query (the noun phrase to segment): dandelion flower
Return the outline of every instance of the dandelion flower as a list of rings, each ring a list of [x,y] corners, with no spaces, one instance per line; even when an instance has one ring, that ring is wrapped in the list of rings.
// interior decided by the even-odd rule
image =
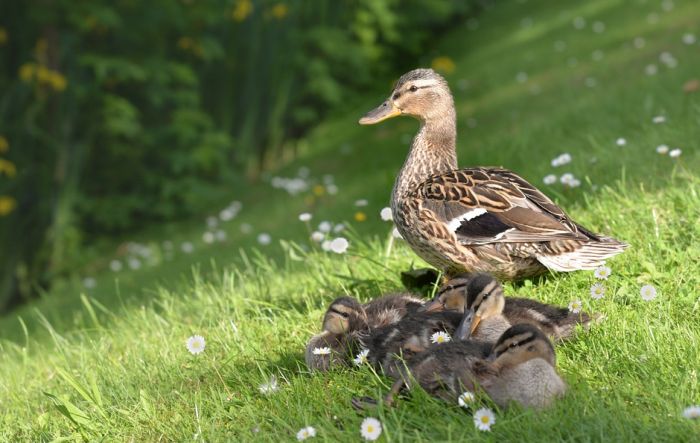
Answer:
[[[206,343],[203,337],[199,335],[193,335],[186,340],[186,346],[188,351],[193,355],[197,355],[203,352],[205,348]]]
[[[683,417],[687,419],[700,419],[700,405],[694,405],[687,407],[683,412]]]
[[[371,417],[367,417],[362,421],[360,429],[361,436],[368,441],[374,441],[378,439],[382,432],[382,426],[380,421],[375,418]]]
[[[669,152],[669,148],[667,145],[663,144],[658,146],[657,145],[656,152],[659,154],[664,155],[668,153]]]
[[[309,426],[304,428],[303,428],[298,431],[296,436],[298,441],[302,441],[316,436],[316,431],[314,427]]]
[[[312,350],[314,355],[329,355],[331,352],[331,348],[329,347],[317,347]]]
[[[432,334],[430,339],[432,343],[439,344],[450,342],[451,338],[449,334],[443,331],[440,331],[433,334]]]
[[[582,304],[581,300],[576,299],[576,300],[571,301],[568,306],[569,311],[575,314],[579,313],[580,312],[582,308]]]
[[[278,383],[277,384],[277,379],[274,375],[272,376],[271,376],[268,382],[262,383],[259,387],[259,392],[264,395],[268,395],[273,393],[279,390]]]
[[[468,408],[473,404],[475,400],[475,396],[472,392],[468,391],[464,391],[458,398],[458,402],[459,406],[464,408]]]
[[[268,245],[271,243],[271,239],[272,240],[270,235],[266,233],[262,233],[258,235],[257,240],[259,244],[264,245]]]
[[[326,190],[324,186],[319,184],[320,185],[315,185],[312,189],[313,194],[319,197],[323,195],[324,194]]]
[[[676,158],[680,156],[682,152],[682,150],[678,148],[677,148],[670,151],[669,152],[669,157],[674,158]]]
[[[303,222],[307,222],[311,220],[312,219],[312,215],[309,213],[303,213],[299,215],[299,220]]]
[[[619,146],[625,146],[627,143],[626,139],[621,137],[616,140],[616,144]]]
[[[332,224],[330,222],[326,221],[321,221],[318,226],[318,230],[321,232],[326,233],[330,232],[332,228]]]
[[[314,231],[311,235],[311,239],[315,242],[319,243],[323,241],[325,237],[325,234],[319,231]]]
[[[590,293],[592,298],[597,300],[602,298],[605,294],[605,286],[601,283],[597,282],[592,285],[590,289]]]
[[[354,219],[358,222],[362,222],[366,221],[367,217],[367,216],[364,212],[360,211],[359,211],[354,214]]]
[[[554,174],[547,174],[543,179],[543,183],[547,185],[551,185],[557,182],[557,176]]]
[[[393,219],[393,215],[390,207],[384,207],[380,212],[380,216],[383,221],[392,221]]]
[[[651,285],[644,285],[640,290],[640,294],[643,300],[646,301],[650,301],[654,300],[657,296],[657,291],[655,287]]]
[[[348,240],[343,237],[339,237],[334,239],[333,239],[330,244],[330,250],[338,254],[342,254],[346,252],[348,248],[349,244]]]
[[[369,350],[367,349],[362,349],[353,360],[353,363],[358,366],[360,366],[368,362],[368,358]]]
[[[492,426],[496,421],[494,412],[487,408],[481,408],[474,413],[474,423],[477,429],[483,431],[490,431]]]
[[[654,124],[658,124],[665,123],[666,121],[666,117],[662,115],[657,115],[659,116],[655,116],[651,119]]]
[[[594,273],[594,277],[597,279],[602,280],[606,280],[610,277],[611,273],[611,268],[608,267],[604,265],[602,265],[595,269]]]

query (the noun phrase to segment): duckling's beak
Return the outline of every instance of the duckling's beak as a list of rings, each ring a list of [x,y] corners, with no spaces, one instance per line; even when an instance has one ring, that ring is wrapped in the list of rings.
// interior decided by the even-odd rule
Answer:
[[[481,318],[475,314],[474,310],[470,309],[465,315],[459,325],[455,333],[457,340],[464,340],[468,339],[476,328]]]
[[[401,110],[394,105],[393,101],[387,100],[376,108],[370,111],[358,121],[361,125],[369,125],[378,123],[401,114]]]
[[[442,303],[438,300],[433,300],[416,309],[419,312],[429,312],[427,313],[434,312],[443,311],[443,307]]]

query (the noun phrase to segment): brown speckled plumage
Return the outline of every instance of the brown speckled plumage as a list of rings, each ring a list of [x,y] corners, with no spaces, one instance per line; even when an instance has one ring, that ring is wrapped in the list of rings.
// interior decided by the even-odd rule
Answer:
[[[456,144],[456,117],[453,99],[445,79],[430,69],[420,69],[409,72],[400,78],[388,100],[360,120],[364,124],[373,124],[398,115],[408,115],[418,118],[421,124],[405,162],[397,177],[392,194],[391,205],[394,220],[400,233],[416,253],[429,263],[450,275],[467,271],[491,272],[500,278],[515,279],[536,275],[548,270],[567,271],[596,268],[605,260],[623,251],[627,245],[614,239],[594,234],[573,221],[556,205],[535,187],[511,171],[500,168],[483,168],[457,169]]]

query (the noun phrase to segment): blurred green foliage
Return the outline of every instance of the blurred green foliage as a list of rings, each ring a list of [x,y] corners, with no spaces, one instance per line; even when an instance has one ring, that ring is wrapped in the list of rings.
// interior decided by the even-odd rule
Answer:
[[[250,176],[278,158],[293,156],[295,142],[328,112],[341,107],[352,95],[377,83],[373,79],[414,65],[416,56],[426,49],[434,33],[472,11],[477,2],[442,0],[255,0],[150,0],[40,0],[0,3],[0,134],[3,144],[0,181],[0,309],[42,291],[56,275],[68,272],[85,239],[133,230],[147,224],[197,213],[226,184],[246,175]]]

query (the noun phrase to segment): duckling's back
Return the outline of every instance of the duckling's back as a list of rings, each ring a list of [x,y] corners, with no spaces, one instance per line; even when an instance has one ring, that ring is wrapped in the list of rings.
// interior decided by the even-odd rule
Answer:
[[[483,386],[494,402],[501,407],[506,407],[510,402],[514,401],[525,407],[540,409],[550,406],[557,397],[563,396],[566,390],[566,385],[551,364],[544,359],[536,358],[509,369],[501,371],[498,376],[489,383]]]
[[[391,294],[372,300],[364,305],[368,326],[373,329],[382,327],[396,323],[409,314],[415,313],[419,307],[423,305],[424,301],[408,293]]]
[[[511,324],[526,323],[532,324],[538,327],[548,336],[556,340],[563,340],[570,337],[574,332],[576,324],[582,324],[584,327],[588,325],[591,319],[586,313],[573,314],[567,308],[546,304],[530,299],[515,297],[507,297],[504,308],[503,315],[509,320]]]

